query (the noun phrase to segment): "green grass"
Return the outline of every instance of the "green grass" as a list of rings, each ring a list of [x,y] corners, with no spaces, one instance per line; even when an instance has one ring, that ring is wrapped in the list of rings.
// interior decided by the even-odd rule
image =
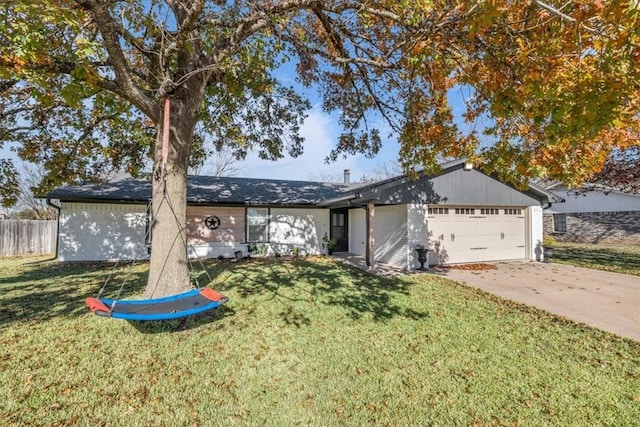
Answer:
[[[139,324],[94,316],[84,307],[83,298],[96,294],[110,266],[97,264],[70,265],[41,260],[0,259],[0,425],[110,425],[121,426],[174,425],[310,426],[369,425],[414,426],[421,425],[510,425],[537,426],[632,425],[640,419],[640,344],[494,297],[430,274],[390,280],[374,277],[325,257],[297,261],[277,260],[208,264],[216,287],[230,297],[229,303],[219,316],[161,323]],[[144,281],[145,265],[133,269],[134,278]],[[140,285],[126,289],[129,296],[140,292]]]
[[[554,250],[553,262],[609,271],[640,276],[640,245],[616,245],[594,244],[566,243],[557,243]]]

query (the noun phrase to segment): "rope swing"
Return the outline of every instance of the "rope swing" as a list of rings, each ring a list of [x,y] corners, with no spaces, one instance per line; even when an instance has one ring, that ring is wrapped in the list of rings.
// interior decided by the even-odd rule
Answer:
[[[189,316],[217,308],[228,301],[227,297],[210,288],[201,288],[197,278],[194,279],[195,289],[179,294],[162,298],[133,300],[123,300],[119,299],[131,273],[132,268],[136,260],[134,255],[119,289],[115,299],[100,298],[112,277],[121,260],[117,260],[113,268],[95,298],[86,298],[85,302],[92,312],[98,316],[140,321],[172,319]],[[152,208],[152,203],[161,187],[163,194],[158,210],[165,202],[172,213],[179,231],[173,244],[177,241],[179,235],[186,253],[190,271],[195,270],[188,252],[192,251],[211,284],[212,279],[194,248],[186,239],[186,228],[179,220],[167,191],[167,186],[170,121],[170,98],[166,97],[164,101],[161,170],[163,183],[152,196],[147,206],[147,211],[151,216],[145,237],[145,242],[150,241],[151,231],[156,221]],[[152,297],[162,276],[162,272],[153,287]],[[128,242],[123,249],[123,253],[129,244]]]

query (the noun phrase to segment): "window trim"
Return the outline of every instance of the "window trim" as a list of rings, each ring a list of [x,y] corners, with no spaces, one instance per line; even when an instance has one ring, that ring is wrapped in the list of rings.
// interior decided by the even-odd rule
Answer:
[[[504,208],[504,213],[505,215],[514,216],[521,216],[523,215],[523,211],[522,208]]]
[[[455,209],[455,211],[454,215],[475,215],[475,212],[476,208],[474,207],[468,208],[470,207],[458,207],[453,209]]]
[[[480,215],[482,215],[495,216],[500,214],[500,209],[498,208],[480,208]]]
[[[449,209],[448,207],[434,206],[428,206],[428,215],[449,215]]]

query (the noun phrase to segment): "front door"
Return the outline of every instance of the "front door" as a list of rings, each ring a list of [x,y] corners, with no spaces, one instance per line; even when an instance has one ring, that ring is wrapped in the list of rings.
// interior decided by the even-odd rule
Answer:
[[[348,209],[336,209],[331,211],[331,234],[330,238],[337,240],[337,243],[333,250],[335,252],[348,252]]]

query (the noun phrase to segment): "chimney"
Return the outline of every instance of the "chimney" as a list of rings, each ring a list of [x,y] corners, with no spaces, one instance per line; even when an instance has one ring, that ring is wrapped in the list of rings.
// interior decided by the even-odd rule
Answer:
[[[344,182],[345,184],[349,184],[350,182],[350,169],[344,169]]]

